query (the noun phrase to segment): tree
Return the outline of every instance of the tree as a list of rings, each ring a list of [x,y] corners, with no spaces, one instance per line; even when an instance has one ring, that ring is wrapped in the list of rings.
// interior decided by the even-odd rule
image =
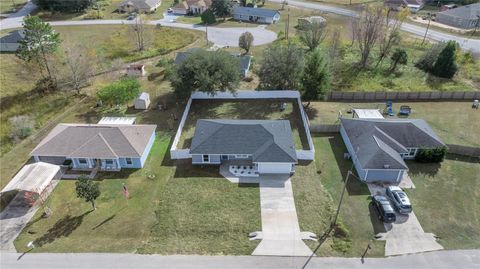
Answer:
[[[76,188],[75,187],[76,193],[78,198],[83,198],[87,202],[91,202],[94,211],[95,210],[96,210],[95,200],[100,196],[101,192],[100,193],[99,183],[96,183],[92,180],[85,176],[80,176],[78,180],[75,184]]]
[[[150,32],[143,15],[140,15],[135,18],[134,24],[130,25],[130,29],[132,33],[132,34],[135,38],[135,42],[137,50],[141,51],[145,50],[150,40],[151,36],[151,32]]]
[[[387,12],[385,17],[386,21],[382,32],[379,41],[379,57],[377,62],[376,67],[382,62],[384,58],[388,56],[394,44],[399,44],[401,39],[400,32],[401,27],[403,23],[410,13],[408,8],[405,8],[400,11],[395,16],[391,21],[389,17],[390,12]]]
[[[408,58],[407,54],[405,50],[400,48],[397,48],[394,52],[391,57],[391,63],[390,72],[392,72],[393,73],[396,69],[397,65],[400,64],[404,65],[407,64]]]
[[[441,42],[440,43],[436,43],[433,45],[423,53],[419,60],[416,62],[415,66],[420,69],[426,72],[432,72],[433,67],[441,51],[445,48],[446,44],[447,43]]]
[[[52,84],[53,87],[56,88],[56,81],[52,72],[52,68],[50,65],[51,57],[57,50],[61,42],[59,34],[54,31],[50,24],[43,22],[38,16],[33,16],[29,17],[25,17],[23,24],[25,37],[18,42],[19,46],[16,54],[18,58],[26,62],[35,64],[39,68],[42,79]]]
[[[136,78],[124,77],[118,81],[110,84],[100,89],[97,93],[98,98],[104,103],[111,106],[116,105],[126,104],[130,101],[137,97],[140,93],[140,85]]]
[[[378,40],[379,36],[383,29],[386,21],[385,18],[386,10],[382,7],[377,7],[367,6],[365,10],[361,13],[359,18],[355,19],[352,24],[352,29],[353,33],[354,41],[357,45],[361,56],[359,64],[361,68],[366,68],[368,64],[369,57],[372,49],[374,48]]]
[[[239,65],[239,58],[233,57],[226,51],[207,51],[200,49],[190,53],[184,61],[175,66],[174,70],[169,78],[175,93],[180,98],[188,97],[193,91],[199,91],[214,95],[218,91],[224,92],[226,91],[235,92],[237,86],[240,80]]]
[[[69,44],[65,46],[65,54],[64,61],[66,68],[65,81],[66,79],[67,84],[71,85],[78,95],[80,92],[81,88],[85,86],[88,82],[89,78],[94,75],[96,67],[96,61],[97,57],[94,49],[89,49],[82,44]]]
[[[202,23],[208,25],[216,23],[216,20],[215,15],[211,9],[208,9],[202,13],[201,16]]]
[[[94,0],[71,0],[65,1],[67,0],[36,0],[35,2],[41,9],[48,10],[66,12],[81,12],[92,6],[96,1]]]
[[[330,89],[331,79],[331,75],[328,62],[326,55],[322,52],[320,48],[316,48],[308,55],[306,61],[305,66],[301,80],[301,87],[302,99],[309,101],[313,100],[324,99],[325,93]]]
[[[230,15],[231,13],[231,5],[229,0],[213,0],[211,6],[211,8],[215,16],[220,17],[222,17],[224,21],[225,19],[225,17]]]
[[[258,73],[260,80],[259,89],[274,90],[286,90],[297,89],[299,86],[299,82],[302,74],[304,63],[304,57],[303,50],[297,46],[291,43],[287,45],[275,45],[265,49],[263,60],[261,63]]]
[[[242,33],[240,37],[239,38],[239,47],[245,50],[245,54],[248,54],[252,45],[253,45],[254,38],[252,34],[251,33],[247,31],[247,32]]]
[[[300,31],[299,36],[301,42],[309,48],[309,51],[312,51],[319,46],[321,42],[325,39],[326,35],[325,25],[324,24],[320,22],[315,21],[313,22],[308,24]]]
[[[454,76],[458,69],[456,62],[456,51],[457,43],[454,41],[449,41],[440,53],[433,67],[432,72],[435,76],[446,78],[451,78]]]

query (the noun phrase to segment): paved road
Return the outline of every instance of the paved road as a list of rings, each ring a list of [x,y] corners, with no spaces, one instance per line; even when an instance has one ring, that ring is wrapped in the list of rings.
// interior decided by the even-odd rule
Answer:
[[[480,53],[480,39],[470,39],[466,38],[443,32],[432,30],[430,29],[427,36],[430,39],[438,41],[443,41],[454,40],[458,42],[462,48],[469,50],[476,53]],[[318,10],[341,15],[345,16],[354,17],[358,16],[358,12],[347,9],[320,4],[293,0],[289,0],[288,3],[290,6],[301,7],[301,8]],[[402,28],[405,31],[421,37],[425,34],[425,27],[416,25],[409,23],[403,23]],[[280,3],[284,0],[268,0],[272,2]]]
[[[8,18],[6,18],[0,21],[0,29],[7,29],[21,27],[23,20],[23,18],[32,12],[37,6],[31,2],[28,2],[27,4],[23,6],[20,10],[15,13],[11,14],[9,14]]]
[[[263,269],[277,268],[282,269],[299,268],[312,269],[318,268],[357,269],[385,268],[394,269],[450,269],[454,268],[469,269],[480,269],[480,250],[462,250],[460,251],[442,251],[385,258],[366,258],[363,264],[360,258],[328,258],[314,257],[310,259],[303,257],[280,257],[258,256],[172,256],[126,254],[91,253],[77,254],[34,254],[28,253],[23,256],[21,254],[5,253],[0,253],[0,268],[5,269],[61,269],[66,268],[71,269],[90,268],[101,269],[105,268],[126,269],[160,268],[179,269],[209,269],[213,268],[236,269],[254,268]]]

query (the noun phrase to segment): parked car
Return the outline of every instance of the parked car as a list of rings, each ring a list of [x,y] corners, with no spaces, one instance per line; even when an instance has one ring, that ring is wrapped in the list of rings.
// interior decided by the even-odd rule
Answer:
[[[127,18],[127,20],[134,20],[137,16],[137,14],[135,13],[131,13]]]
[[[373,200],[379,219],[386,223],[392,223],[396,221],[396,217],[395,212],[391,205],[389,201],[385,196],[379,195],[375,195],[374,197],[373,195]]]
[[[410,201],[408,197],[404,191],[400,188],[397,186],[390,186],[386,188],[386,194],[390,199],[394,207],[399,213],[403,214],[407,214],[412,212],[412,206]]]
[[[168,8],[167,11],[167,13],[173,13],[173,9],[172,8]]]

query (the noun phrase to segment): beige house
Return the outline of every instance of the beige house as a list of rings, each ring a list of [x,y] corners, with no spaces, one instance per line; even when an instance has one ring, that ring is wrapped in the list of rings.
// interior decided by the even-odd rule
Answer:
[[[178,4],[173,7],[173,12],[174,14],[185,15],[195,15],[200,14],[207,10],[209,8],[210,8],[212,3],[211,0],[187,0],[180,3]]]
[[[118,6],[118,10],[121,12],[132,13],[132,12],[145,13],[155,12],[157,8],[161,5],[161,0],[127,0],[123,2]]]

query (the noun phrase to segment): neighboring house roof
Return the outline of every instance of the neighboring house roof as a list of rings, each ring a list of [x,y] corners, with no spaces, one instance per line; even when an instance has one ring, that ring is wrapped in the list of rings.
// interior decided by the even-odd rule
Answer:
[[[119,5],[120,7],[125,6],[133,6],[139,9],[150,9],[155,8],[160,4],[161,0],[126,0]]]
[[[386,4],[402,6],[401,5],[407,6],[410,5],[418,6],[422,6],[424,5],[424,1],[422,0],[385,0],[384,3]]]
[[[131,157],[141,157],[145,150],[152,134],[156,130],[156,125],[128,125],[86,124],[59,124],[43,139],[31,153],[32,156],[59,156],[63,157],[106,158]]]
[[[470,19],[474,20],[479,18],[476,16],[480,16],[480,3],[474,3],[476,4],[472,4],[455,8],[440,12],[440,14],[442,14],[465,19]]]
[[[445,146],[441,139],[437,136],[424,120],[418,119],[399,119],[395,120],[383,119],[348,119],[342,118],[341,122],[363,169],[408,169],[400,154],[408,152],[407,148],[419,148],[423,147],[432,148]]]
[[[241,55],[237,53],[231,53],[232,58],[233,57],[238,57],[239,59],[239,63],[240,67],[239,68],[241,73],[243,74],[244,72],[249,70],[251,63],[252,56],[248,55]],[[200,48],[192,48],[184,52],[178,52],[176,55],[174,63],[176,65],[180,64],[192,53],[196,51],[201,50]]]
[[[233,14],[249,16],[266,17],[271,17],[273,18],[276,14],[280,13],[276,10],[267,9],[263,8],[259,8],[243,7],[238,6],[233,8]]]
[[[195,132],[192,142],[190,152],[192,154],[245,154],[252,155],[254,162],[273,162],[296,163],[297,159],[290,124],[288,120],[204,120],[202,119],[197,121]]]
[[[175,9],[184,9],[188,10],[190,7],[191,6],[205,7],[207,8],[211,6],[212,2],[211,0],[186,0],[174,6]]]
[[[15,30],[0,38],[0,51],[13,52],[17,51],[19,44],[18,42],[21,40],[25,37],[24,30]]]

